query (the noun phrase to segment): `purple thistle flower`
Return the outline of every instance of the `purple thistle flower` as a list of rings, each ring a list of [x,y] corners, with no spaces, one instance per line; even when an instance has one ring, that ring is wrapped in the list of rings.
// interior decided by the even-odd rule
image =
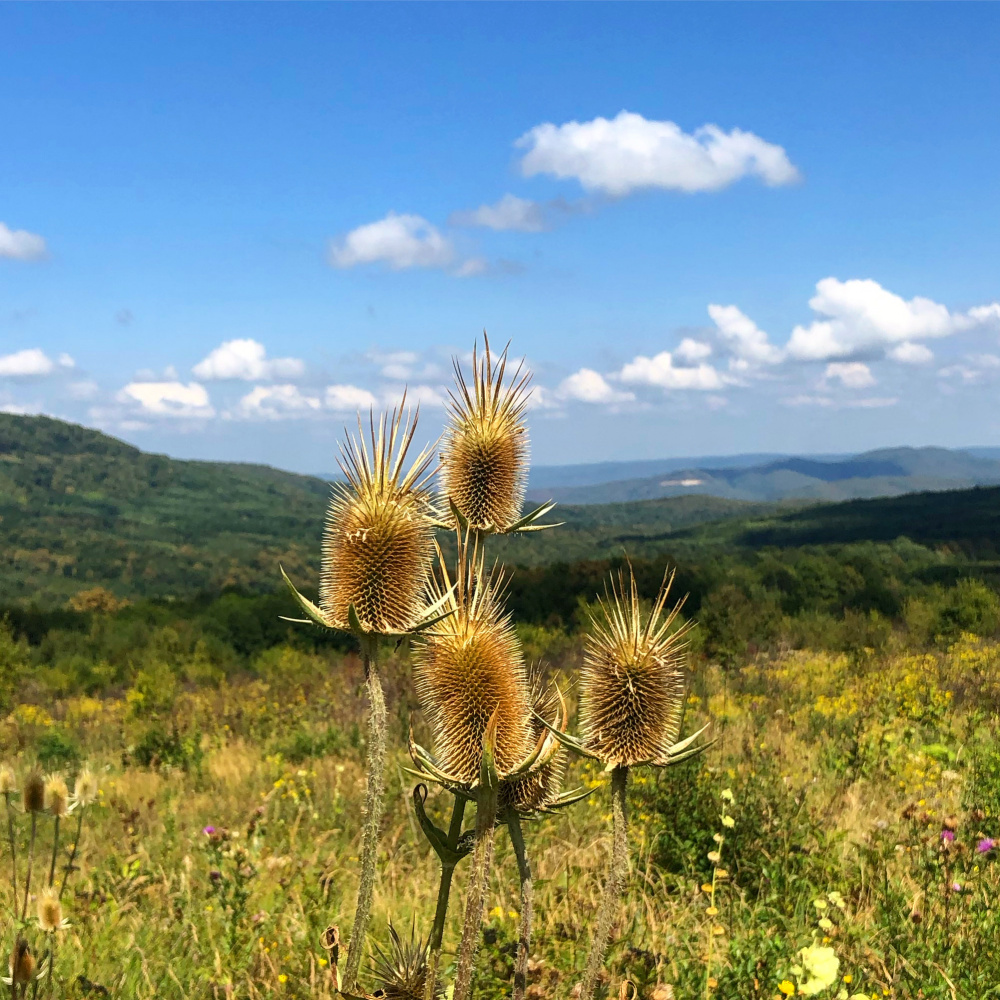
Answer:
[[[208,825],[203,828],[203,834],[210,836],[216,832],[214,826]]]
[[[977,851],[984,854],[993,850],[995,846],[995,841],[991,838],[984,838],[977,843]]]
[[[962,892],[962,888],[961,883],[955,882],[951,884],[951,888],[954,892],[958,893]]]
[[[954,831],[949,829],[945,829],[941,831],[941,837],[942,841],[950,843],[954,841],[955,837]]]

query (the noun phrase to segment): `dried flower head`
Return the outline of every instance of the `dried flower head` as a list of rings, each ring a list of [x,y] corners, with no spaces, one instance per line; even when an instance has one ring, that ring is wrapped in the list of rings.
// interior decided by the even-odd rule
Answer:
[[[77,776],[74,788],[74,799],[81,806],[87,806],[93,803],[98,798],[99,788],[97,778],[89,768],[84,768]]]
[[[41,812],[45,807],[45,780],[40,771],[36,769],[31,772],[25,782],[23,793],[23,805],[25,812],[34,813]]]
[[[492,715],[497,714],[496,768],[501,776],[523,762],[533,749],[529,684],[520,646],[509,617],[502,609],[503,578],[498,572],[484,573],[482,559],[461,545],[454,589],[442,557],[439,574],[432,578],[431,596],[452,614],[429,629],[415,655],[416,685],[420,703],[433,729],[438,757],[444,770],[459,780],[472,783],[479,778],[484,736]]]
[[[665,763],[680,730],[685,686],[683,666],[684,628],[670,632],[683,601],[664,614],[673,576],[666,577],[649,613],[643,613],[634,576],[630,567],[627,580],[622,572],[614,579],[591,623],[581,678],[580,708],[582,743],[589,752],[608,765],[630,766],[642,763]]]
[[[442,483],[444,492],[471,528],[478,531],[506,531],[521,521],[526,483],[528,456],[528,438],[524,418],[531,375],[520,366],[506,383],[507,350],[494,362],[487,339],[482,359],[473,351],[471,387],[467,382],[459,361],[455,360],[456,392],[451,393],[450,417],[442,458]]]
[[[52,932],[62,927],[63,919],[61,904],[57,892],[54,888],[48,887],[38,896],[37,909],[38,919],[40,928],[46,932]]]
[[[45,778],[44,785],[44,800],[46,810],[56,817],[62,818],[69,814],[69,793],[67,785],[61,775],[53,774]]]
[[[18,935],[9,963],[10,977],[13,984],[25,984],[31,981],[36,964],[27,941],[23,936]]]
[[[425,448],[405,472],[403,467],[418,421],[404,419],[402,408],[376,422],[371,417],[368,435],[363,430],[344,447],[340,464],[348,482],[335,486],[325,526],[319,607],[327,625],[352,632],[351,607],[363,632],[385,634],[405,633],[417,624],[424,610],[423,598],[433,555],[433,526],[427,489],[432,453]]]
[[[17,792],[17,785],[15,773],[7,764],[0,766],[0,795],[10,795]]]
[[[416,937],[415,926],[411,926],[409,941],[404,942],[390,921],[389,925],[390,945],[388,953],[376,943],[373,973],[380,987],[374,995],[387,1000],[426,1000],[426,990],[428,974],[428,943]],[[436,981],[433,993],[435,1000],[444,997],[444,986]]]

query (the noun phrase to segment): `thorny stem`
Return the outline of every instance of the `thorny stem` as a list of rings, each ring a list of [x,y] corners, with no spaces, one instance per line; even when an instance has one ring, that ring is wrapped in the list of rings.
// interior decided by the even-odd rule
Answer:
[[[377,671],[375,641],[362,641],[362,651],[370,709],[368,739],[367,780],[361,873],[354,921],[344,973],[343,990],[349,993],[354,991],[365,942],[373,895],[377,860],[380,826],[384,802],[384,767],[386,740],[386,710],[383,692]]]
[[[60,815],[55,815],[54,820],[53,845],[48,883],[49,888],[53,886],[55,878],[55,870],[58,854],[60,819]]]
[[[533,914],[533,883],[531,867],[527,856],[519,817],[515,808],[509,808],[505,817],[517,861],[520,879],[521,896],[520,905],[521,909],[518,946],[514,974],[513,1000],[524,1000],[526,988],[527,968],[529,960]]]
[[[628,861],[627,822],[627,795],[628,767],[618,765],[612,772],[613,847],[610,865],[602,896],[601,905],[592,941],[581,992],[581,1000],[592,1000],[599,975],[602,969],[610,938],[614,916],[625,883]]]
[[[73,869],[80,839],[82,833],[82,829],[84,814],[87,806],[81,805],[78,815],[78,823],[73,845],[67,865],[65,869],[60,887],[59,898],[61,902],[65,890],[68,878]]]
[[[468,1000],[471,989],[474,961],[478,947],[482,921],[482,913],[492,862],[497,804],[497,788],[481,784],[478,790],[475,841],[463,932],[459,953],[453,996],[454,1000]]]
[[[16,914],[17,887],[17,876],[16,853],[13,817],[13,813],[10,800],[10,792],[4,794],[6,805],[8,824],[8,830],[12,862],[12,881],[14,900],[14,910]]]
[[[442,859],[441,875],[434,921],[429,946],[425,995],[425,1000],[434,1000],[440,956],[453,876],[456,863]],[[467,801],[464,797],[455,795],[453,811],[448,833],[447,846],[454,851],[457,847],[462,831],[462,825]]]
[[[24,900],[21,917],[22,922],[26,919],[29,897],[37,825],[37,812],[32,811],[31,827],[29,844],[28,863],[25,881]]]

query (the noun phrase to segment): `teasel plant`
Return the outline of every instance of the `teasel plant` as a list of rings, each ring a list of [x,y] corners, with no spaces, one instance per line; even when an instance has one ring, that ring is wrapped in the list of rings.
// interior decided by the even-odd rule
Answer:
[[[684,599],[666,609],[674,574],[667,572],[650,610],[644,611],[631,566],[611,579],[591,619],[580,681],[580,736],[577,740],[551,728],[542,715],[537,717],[563,745],[575,753],[601,763],[611,776],[612,818],[612,852],[582,984],[581,1000],[592,1000],[610,940],[614,914],[625,888],[628,866],[627,787],[630,770],[636,767],[667,767],[683,762],[704,751],[710,743],[697,741],[707,727],[679,742],[686,688],[685,665],[688,623],[677,624]]]
[[[347,481],[334,485],[325,525],[318,606],[299,593],[282,568],[282,576],[306,618],[293,620],[351,634],[359,644],[370,708],[368,731],[367,784],[360,879],[353,927],[343,974],[343,991],[355,989],[371,912],[383,802],[386,735],[386,707],[378,671],[379,646],[384,640],[399,641],[433,626],[451,611],[444,609],[447,593],[430,605],[425,600],[434,551],[434,526],[441,518],[434,508],[428,486],[435,472],[432,447],[423,448],[408,464],[407,459],[417,427],[418,413],[404,414],[405,396],[399,407],[376,421],[371,413],[366,430],[358,419],[358,433],[341,446],[340,467]]]

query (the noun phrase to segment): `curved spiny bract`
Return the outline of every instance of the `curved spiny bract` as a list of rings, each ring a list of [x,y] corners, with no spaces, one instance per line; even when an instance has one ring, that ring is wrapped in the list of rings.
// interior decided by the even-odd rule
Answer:
[[[436,754],[443,770],[458,781],[473,786],[479,778],[484,737],[492,715],[497,714],[496,767],[501,776],[520,765],[533,750],[528,680],[520,648],[512,623],[499,602],[504,580],[498,573],[484,574],[481,558],[471,557],[461,545],[458,578],[453,588],[443,561],[431,589],[431,599],[437,601],[449,594],[443,608],[453,613],[427,630],[415,653],[415,679],[418,698],[433,731]]]
[[[427,484],[433,454],[425,448],[404,472],[404,465],[418,419],[405,419],[401,408],[375,422],[372,416],[367,432],[359,426],[359,435],[342,448],[340,464],[348,482],[335,485],[324,532],[319,608],[330,627],[351,631],[352,606],[363,632],[387,635],[405,633],[417,625],[425,608],[423,599],[433,556],[433,520]]]
[[[667,761],[680,730],[685,689],[684,663],[685,627],[670,632],[683,601],[664,613],[673,576],[666,577],[650,612],[643,615],[635,580],[630,567],[627,580],[620,572],[601,602],[588,635],[580,686],[581,742],[588,752],[609,766],[630,766]]]
[[[528,439],[524,416],[529,394],[530,373],[524,371],[520,365],[506,383],[507,349],[494,362],[487,339],[482,359],[473,351],[471,386],[466,380],[459,362],[455,359],[456,391],[451,393],[450,417],[441,458],[442,489],[471,530],[479,532],[505,532],[521,522],[527,477]]]

